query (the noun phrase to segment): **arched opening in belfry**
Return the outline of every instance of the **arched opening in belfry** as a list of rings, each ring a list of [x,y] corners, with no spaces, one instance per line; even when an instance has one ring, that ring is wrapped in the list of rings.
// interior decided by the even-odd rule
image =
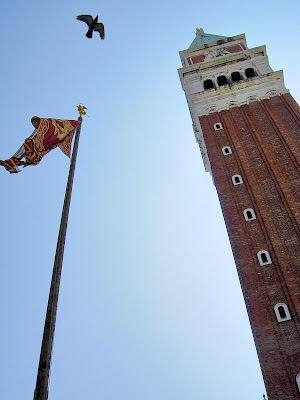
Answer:
[[[221,86],[228,85],[228,82],[226,76],[222,75],[223,76],[219,76],[217,79],[218,85]]]
[[[214,85],[212,80],[208,79],[209,80],[205,80],[203,84],[204,86],[204,90],[208,90],[214,88]]]
[[[246,78],[250,78],[255,77],[255,72],[253,68],[248,68],[245,70],[245,74]]]
[[[242,80],[242,78],[240,72],[236,71],[231,74],[231,78],[233,83]]]

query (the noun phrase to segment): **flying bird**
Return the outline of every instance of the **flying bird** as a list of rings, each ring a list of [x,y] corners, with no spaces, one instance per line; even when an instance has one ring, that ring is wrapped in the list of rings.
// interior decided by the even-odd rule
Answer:
[[[93,19],[94,18],[90,15],[80,15],[76,17],[78,18],[77,19],[86,23],[89,27],[88,31],[87,31],[86,35],[88,38],[92,38],[93,32],[94,31],[98,31],[100,35],[100,38],[103,39],[105,38],[104,26],[102,23],[98,23],[98,16],[97,16]]]

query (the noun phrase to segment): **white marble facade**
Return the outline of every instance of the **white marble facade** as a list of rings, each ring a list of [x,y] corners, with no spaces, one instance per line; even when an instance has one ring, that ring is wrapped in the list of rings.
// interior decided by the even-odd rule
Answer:
[[[210,171],[210,167],[199,119],[200,116],[247,104],[252,101],[259,101],[263,99],[290,92],[284,87],[283,72],[280,71],[273,72],[269,64],[265,46],[249,49],[247,47],[246,40],[244,35],[239,35],[228,39],[221,36],[222,40],[208,43],[197,47],[192,47],[196,41],[197,36],[189,49],[180,52],[181,60],[183,67],[178,70],[182,86],[185,92],[192,118],[195,135],[200,147],[206,171]],[[229,53],[226,49],[227,46],[243,45],[245,50]],[[193,57],[201,56],[205,59],[200,62],[190,65],[188,61]],[[231,75],[234,72],[239,72],[242,79],[237,82],[233,82]],[[228,84],[221,86],[218,85],[218,77],[223,76],[227,78]],[[204,90],[204,81],[211,80],[214,86],[214,88]],[[252,68],[255,74],[252,78],[247,78],[245,72],[247,68]],[[197,35],[200,33],[205,35],[202,30],[198,30]],[[209,39],[213,35],[207,35]]]

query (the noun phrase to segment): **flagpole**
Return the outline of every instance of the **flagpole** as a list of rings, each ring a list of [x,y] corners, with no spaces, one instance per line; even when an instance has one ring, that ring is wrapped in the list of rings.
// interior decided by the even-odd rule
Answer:
[[[44,327],[38,370],[35,390],[33,400],[48,400],[48,389],[50,369],[54,335],[56,319],[60,282],[62,267],[67,226],[70,205],[73,181],[78,147],[82,121],[82,114],[85,114],[83,106],[78,106],[78,110],[80,114],[78,119],[80,123],[76,129],[75,138],[71,160],[63,207],[58,237],[50,289]]]

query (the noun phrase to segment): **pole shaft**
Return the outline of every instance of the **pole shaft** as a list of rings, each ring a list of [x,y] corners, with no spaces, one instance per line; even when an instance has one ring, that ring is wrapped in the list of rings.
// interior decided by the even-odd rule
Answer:
[[[48,386],[51,362],[54,335],[58,300],[64,250],[66,233],[71,197],[74,174],[81,127],[81,122],[76,130],[74,143],[65,195],[58,238],[52,276],[45,322],[38,369],[36,384],[33,400],[48,400]],[[79,117],[80,122],[83,120]]]

